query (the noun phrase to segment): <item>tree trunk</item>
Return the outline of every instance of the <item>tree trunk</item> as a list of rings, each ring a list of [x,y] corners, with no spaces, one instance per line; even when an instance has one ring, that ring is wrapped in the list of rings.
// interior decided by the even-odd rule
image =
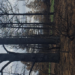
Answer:
[[[32,62],[54,62],[58,63],[60,59],[60,54],[58,53],[46,53],[48,54],[40,53],[15,53],[11,54],[0,54],[0,62],[7,61],[19,61]]]
[[[54,15],[54,12],[50,13],[18,13],[20,14],[16,13],[8,13],[0,14],[1,15]]]
[[[28,25],[32,24],[32,26],[36,24],[36,25],[39,24],[37,25],[42,24],[47,25],[52,26],[50,25],[55,25],[55,23],[54,22],[50,22],[48,23],[0,23],[0,26],[2,24],[6,25],[7,24],[27,24],[25,25],[30,24]]]
[[[0,38],[0,44],[55,44],[60,42],[60,41],[59,37],[51,37],[49,38]]]

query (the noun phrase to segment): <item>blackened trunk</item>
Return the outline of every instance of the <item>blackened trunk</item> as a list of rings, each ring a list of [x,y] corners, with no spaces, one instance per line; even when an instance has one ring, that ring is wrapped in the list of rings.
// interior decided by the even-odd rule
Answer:
[[[51,37],[49,38],[0,38],[0,44],[56,44],[60,42],[60,41],[59,37]]]
[[[15,53],[13,54],[0,54],[0,60],[1,62],[6,61],[19,61],[32,62],[54,62],[58,63],[60,59],[60,54],[58,53],[46,53],[48,54],[40,53]]]
[[[54,12],[50,13],[6,13],[0,14],[1,15],[54,15]]]

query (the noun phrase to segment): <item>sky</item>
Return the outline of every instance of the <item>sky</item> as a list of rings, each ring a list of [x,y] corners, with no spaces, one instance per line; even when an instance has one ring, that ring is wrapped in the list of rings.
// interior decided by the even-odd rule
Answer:
[[[23,70],[22,70],[24,66],[24,64],[23,64],[19,61],[17,62],[11,63],[11,64],[7,66],[4,70],[4,72],[13,73],[17,73],[21,74]],[[27,8],[23,5],[25,4],[24,1],[20,1],[18,0],[18,5],[19,11],[20,13],[24,13],[29,11],[32,10]],[[6,52],[3,48],[1,44],[0,46],[0,53],[6,53]],[[13,7],[17,0],[9,0],[10,4],[11,2],[12,7]],[[3,65],[7,63],[9,61],[5,61],[7,62],[0,63],[0,69],[1,69]],[[24,54],[25,50],[23,50],[19,49],[18,52],[23,52]],[[29,73],[28,69],[27,71],[26,69],[25,75],[28,75]],[[34,73],[36,72],[32,72],[32,75],[35,75],[39,72]],[[0,0],[0,2],[3,1],[7,1],[5,0]],[[7,73],[4,73],[4,75],[8,75]],[[9,49],[12,51],[13,51],[13,49]],[[9,75],[12,75],[10,73]],[[31,0],[28,1],[30,2]],[[32,21],[33,23],[33,20]],[[25,65],[25,67],[26,67],[26,66]]]

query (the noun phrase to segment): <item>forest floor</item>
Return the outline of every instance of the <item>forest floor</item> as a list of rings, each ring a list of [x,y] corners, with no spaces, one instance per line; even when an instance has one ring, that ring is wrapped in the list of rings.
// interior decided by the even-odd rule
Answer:
[[[54,74],[55,75],[74,75],[75,73],[75,0],[55,0],[54,5],[55,9],[54,7],[54,10],[52,8],[52,11],[56,11],[55,12],[54,18],[55,26],[55,35],[60,35],[60,47],[61,45],[60,52],[60,62],[58,63],[50,63],[51,65],[48,67],[46,67],[42,68],[42,72],[41,70],[40,73],[42,75],[50,75]],[[42,65],[46,65],[49,64],[49,63],[45,63]],[[48,69],[49,71],[49,73],[53,73],[52,74],[48,74]],[[49,21],[51,22],[54,20],[52,19]],[[50,17],[53,18],[53,16]],[[69,36],[73,35],[72,36],[72,37]],[[54,0],[50,0],[52,1]],[[51,7],[53,8],[53,6]]]
[[[58,75],[74,75],[75,73],[75,0],[65,0],[67,1],[63,0],[55,0],[55,17],[56,31],[57,32],[56,35],[60,34],[60,43],[61,47],[60,52],[60,63],[55,65],[55,74]],[[72,37],[68,37],[72,35],[73,35]],[[68,36],[65,36],[66,35]]]

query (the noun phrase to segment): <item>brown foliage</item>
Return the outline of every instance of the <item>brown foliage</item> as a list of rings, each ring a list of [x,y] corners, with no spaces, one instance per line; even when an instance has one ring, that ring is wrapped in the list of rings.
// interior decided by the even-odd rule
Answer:
[[[30,4],[27,5],[27,7],[32,8],[33,10],[32,13],[39,12],[40,13],[40,12],[44,12],[46,13],[49,12],[50,9],[50,7],[45,3],[41,1],[35,0],[34,2],[30,2]],[[48,75],[48,70],[49,70],[49,63],[35,63],[34,67],[33,68],[34,71],[37,71],[38,70],[39,71],[39,75]],[[38,19],[40,22],[43,22],[43,23],[46,22],[47,23],[48,22],[49,24],[50,20],[49,20],[49,16],[48,15],[43,16],[41,15],[41,16],[38,16],[38,15],[33,17],[37,20]],[[32,63],[30,62],[28,63],[28,62],[24,62],[22,61],[23,64],[27,65],[27,69],[30,70],[31,67],[32,65]],[[43,30],[44,34],[49,34],[49,30]],[[31,34],[31,32],[29,32],[30,30],[28,31],[28,35],[30,35]],[[43,25],[44,27],[48,27],[46,25]],[[34,10],[38,10],[38,11],[34,11]],[[31,30],[33,32],[33,31]],[[33,33],[32,33],[33,34]],[[46,51],[45,51],[46,52]]]
[[[27,8],[31,8],[35,10],[39,10],[39,12],[43,12],[43,11],[47,10],[47,6],[44,2],[36,0],[33,2],[31,2],[25,6],[29,7]]]

